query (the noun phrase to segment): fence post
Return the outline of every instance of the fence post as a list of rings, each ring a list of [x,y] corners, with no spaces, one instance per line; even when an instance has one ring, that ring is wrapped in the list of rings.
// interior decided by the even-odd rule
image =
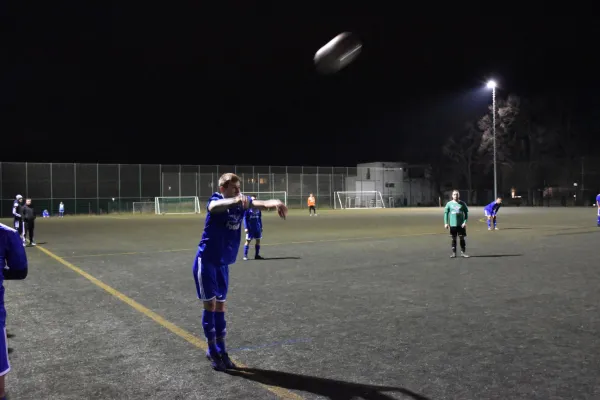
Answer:
[[[28,190],[28,162],[25,162],[25,184],[26,188],[25,192],[26,198],[29,197]]]
[[[77,189],[77,184],[76,175],[77,177],[76,170],[76,163],[73,163],[74,171],[74,201],[74,213],[77,214],[77,192],[76,187]]]
[[[97,214],[100,214],[99,194],[99,164],[97,161],[96,181],[96,185],[97,193],[96,198],[97,196]]]
[[[289,178],[288,171],[288,167],[287,165],[285,166],[286,170],[286,192],[289,200]]]
[[[139,164],[139,200],[141,203],[142,199],[142,166],[143,165]]]
[[[54,209],[53,206],[53,176],[52,172],[53,168],[53,163],[50,163],[50,209],[51,207],[50,212],[52,214]]]
[[[300,183],[300,203],[301,207],[299,208],[303,209],[304,208],[303,197],[303,166],[301,166]]]
[[[160,192],[159,197],[162,197],[163,195],[163,187],[162,170],[162,164],[159,164],[159,176],[160,188]]]
[[[118,210],[120,214],[121,208],[120,210],[121,203],[121,199],[120,190],[121,186],[120,175],[120,164],[116,164],[118,165],[118,200],[117,205],[118,203]]]
[[[178,188],[179,197],[181,197],[181,178],[182,168],[180,163],[179,167],[178,180],[178,184],[179,190]]]

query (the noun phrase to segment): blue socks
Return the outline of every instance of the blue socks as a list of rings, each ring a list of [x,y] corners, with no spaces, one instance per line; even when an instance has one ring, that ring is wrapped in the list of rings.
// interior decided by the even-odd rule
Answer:
[[[226,352],[225,340],[226,334],[226,327],[225,312],[215,312],[215,322],[216,340],[216,344],[220,352]]]
[[[600,227],[600,216],[599,214],[597,222]]]
[[[489,218],[487,221],[488,228],[491,228],[491,221]]]
[[[215,312],[204,310],[202,317],[202,324],[205,336],[207,340],[208,347],[210,352],[213,353],[219,352],[216,344],[215,317]]]
[[[244,257],[248,258],[249,245],[245,245],[244,248]],[[255,256],[258,256],[260,251],[260,245],[255,245]]]

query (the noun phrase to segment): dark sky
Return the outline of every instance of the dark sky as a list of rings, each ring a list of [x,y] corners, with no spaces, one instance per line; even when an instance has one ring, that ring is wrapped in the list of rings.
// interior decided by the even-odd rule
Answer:
[[[600,33],[594,22],[561,17],[528,18],[476,16],[401,16],[391,5],[389,10],[344,9],[349,16],[333,18],[293,14],[293,10],[244,7],[235,10],[206,10],[198,3],[161,2],[118,6],[63,5],[52,2],[39,9],[10,9],[3,22],[0,92],[0,118],[4,145],[24,151],[2,151],[4,161],[100,162],[253,165],[322,165],[349,166],[368,161],[425,161],[458,123],[484,112],[492,96],[482,89],[488,76],[496,78],[502,86],[498,95],[572,91],[590,109],[594,108],[598,69],[597,53],[590,45]],[[316,50],[343,30],[356,33],[363,43],[363,52],[354,64],[334,76],[318,76],[311,61]]]

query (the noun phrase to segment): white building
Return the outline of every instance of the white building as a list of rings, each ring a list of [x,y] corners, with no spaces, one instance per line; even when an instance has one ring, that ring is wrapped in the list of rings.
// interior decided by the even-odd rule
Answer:
[[[428,166],[422,165],[410,165],[406,163],[398,162],[373,162],[371,163],[357,164],[357,176],[346,178],[346,191],[376,191],[380,192],[385,203],[386,207],[392,207],[425,205],[435,205],[435,197],[433,188],[428,171]]]

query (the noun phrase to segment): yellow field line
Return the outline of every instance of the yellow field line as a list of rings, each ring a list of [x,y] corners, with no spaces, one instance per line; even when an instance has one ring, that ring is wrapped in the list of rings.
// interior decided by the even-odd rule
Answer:
[[[207,348],[205,341],[167,320],[158,314],[125,295],[69,262],[43,247],[37,246],[39,250],[68,268],[87,279],[113,296],[127,304],[144,315],[178,336],[205,352]],[[302,400],[302,397],[286,389],[259,383],[262,386],[277,396],[283,399],[298,400]],[[236,361],[241,368],[247,368],[247,367]]]
[[[275,246],[299,244],[326,243],[333,242],[339,242],[355,240],[370,240],[374,239],[379,240],[392,239],[406,237],[428,236],[437,235],[446,235],[448,232],[436,232],[434,233],[406,234],[402,235],[390,236],[352,237],[348,238],[326,239],[318,240],[298,241],[273,243],[261,243],[261,246]],[[195,248],[158,250],[152,251],[129,252],[92,254],[83,255],[63,256],[63,258],[69,258],[67,259],[77,258],[100,257],[111,256],[134,255],[165,253],[197,250],[196,246]]]

